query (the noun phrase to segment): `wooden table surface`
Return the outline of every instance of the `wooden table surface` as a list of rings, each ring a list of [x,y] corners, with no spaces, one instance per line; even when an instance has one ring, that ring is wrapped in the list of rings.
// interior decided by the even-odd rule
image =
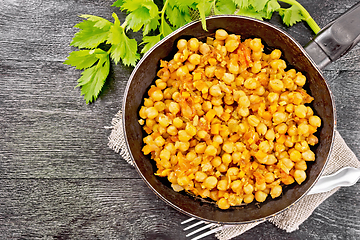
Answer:
[[[86,105],[80,94],[80,89],[73,89],[81,72],[62,63],[74,49],[68,45],[77,29],[72,27],[80,21],[79,14],[93,14],[113,21],[111,15],[114,10],[123,22],[126,14],[111,6],[112,0],[44,0],[0,0],[0,212],[0,239],[186,239],[180,222],[188,218],[162,202],[144,183],[135,170],[107,146],[110,130],[104,127],[111,125],[111,121],[121,105],[124,88],[133,68],[113,64],[111,74],[98,100],[93,104]],[[264,223],[235,239],[360,239],[360,182],[353,186],[341,189],[320,205],[298,231],[287,233],[268,223]],[[360,48],[358,44],[348,55],[326,67],[323,72],[334,93],[338,117],[338,129],[350,148],[360,157]],[[321,28],[357,2],[357,0],[299,0],[308,10]],[[289,28],[284,27],[276,13],[270,21],[287,31],[304,46],[314,35],[304,22]],[[140,39],[142,33],[129,33],[133,37]]]

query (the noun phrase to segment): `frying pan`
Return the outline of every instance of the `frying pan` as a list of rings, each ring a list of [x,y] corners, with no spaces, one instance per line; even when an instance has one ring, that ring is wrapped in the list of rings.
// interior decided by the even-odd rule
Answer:
[[[128,149],[138,172],[149,187],[163,200],[174,208],[187,215],[204,220],[217,223],[232,224],[247,223],[264,219],[275,215],[292,206],[307,193],[319,178],[326,164],[332,148],[336,121],[334,101],[328,85],[320,69],[341,56],[354,46],[360,39],[360,4],[358,4],[327,26],[304,48],[286,32],[268,23],[247,17],[226,15],[209,17],[206,21],[208,31],[204,31],[200,21],[187,24],[166,37],[145,54],[132,72],[125,91],[123,106],[123,126]],[[160,59],[169,59],[174,55],[177,41],[181,38],[189,39],[193,37],[205,40],[207,36],[214,36],[214,32],[221,27],[230,33],[240,34],[243,39],[255,37],[259,37],[267,48],[272,49],[277,48],[281,50],[288,65],[303,73],[307,78],[306,88],[314,98],[312,106],[315,112],[322,120],[322,125],[318,132],[319,143],[312,149],[316,155],[316,161],[308,164],[307,179],[300,185],[294,184],[284,188],[282,196],[273,200],[269,196],[265,202],[233,207],[227,210],[221,210],[212,202],[194,197],[184,192],[177,192],[173,191],[167,179],[155,176],[156,168],[154,161],[142,154],[144,132],[138,122],[139,117],[138,113],[144,97],[150,85],[154,82],[159,66]]]

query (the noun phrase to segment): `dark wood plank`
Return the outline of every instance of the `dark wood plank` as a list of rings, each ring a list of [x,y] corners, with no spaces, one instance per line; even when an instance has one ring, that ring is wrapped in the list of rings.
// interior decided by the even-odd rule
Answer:
[[[337,128],[350,148],[352,149],[358,158],[360,158],[360,140],[359,142],[360,130],[359,120],[360,112],[360,107],[359,103],[360,101],[359,90],[356,86],[360,78],[360,71],[344,70],[338,70],[336,71],[325,71],[324,74],[329,84],[332,91],[334,97],[337,115]]]
[[[3,177],[127,177],[136,177],[135,172],[129,170],[128,164],[107,147],[108,139],[111,130],[104,128],[111,125],[111,120],[119,108],[126,79],[122,79],[121,73],[125,75],[125,70],[118,74],[117,81],[109,80],[109,87],[113,90],[107,90],[95,104],[86,105],[72,81],[67,80],[78,74],[71,68],[60,63],[35,61],[30,62],[7,60],[1,63],[5,84],[2,89],[6,90],[0,94],[0,138],[2,143],[0,146],[2,167],[0,171]]]
[[[104,17],[112,22],[111,12],[115,11],[123,22],[126,14],[111,6],[112,0],[76,1],[54,0],[44,1],[29,0],[25,1],[0,1],[0,77],[1,81],[0,102],[0,239],[186,239],[179,223],[187,217],[168,206],[147,188],[134,169],[107,147],[110,130],[103,127],[111,125],[111,120],[120,107],[125,86],[133,68],[112,65],[112,72],[99,99],[94,104],[86,105],[78,89],[73,89],[81,72],[62,64],[70,51],[75,50],[69,44],[76,30],[72,27],[80,21],[79,14],[91,14]],[[296,232],[287,233],[268,223],[262,224],[236,239],[360,239],[360,197],[360,182],[354,186],[341,189],[317,208],[314,213]],[[338,129],[352,150],[360,158],[360,90],[357,86],[360,78],[360,49],[359,44],[343,58],[331,64],[323,72],[333,92],[338,114]],[[356,3],[356,0],[323,1],[301,0],[321,28]],[[304,22],[289,28],[281,24],[279,15],[275,14],[270,22],[289,32],[300,44],[305,45],[314,35]],[[142,34],[129,32],[131,36],[139,40]]]
[[[2,239],[84,239],[145,239],[185,239],[185,234],[178,223],[188,218],[165,204],[151,192],[140,179],[17,179],[5,179],[0,181],[0,228]],[[330,199],[326,200],[303,225],[301,225],[299,230],[289,234],[268,223],[261,224],[237,239],[333,239],[358,239],[360,235],[360,213],[360,196],[354,193],[359,189],[355,187],[340,190]],[[347,210],[352,205],[352,211]]]

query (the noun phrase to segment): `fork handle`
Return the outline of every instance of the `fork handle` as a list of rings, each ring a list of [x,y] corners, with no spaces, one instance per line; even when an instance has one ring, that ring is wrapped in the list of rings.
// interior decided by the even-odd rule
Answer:
[[[355,168],[351,167],[344,167],[339,170],[335,173],[327,176],[322,176],[314,186],[309,192],[308,195],[326,192],[331,190],[337,187],[345,186],[349,186],[353,185],[359,180],[360,176],[360,169]]]

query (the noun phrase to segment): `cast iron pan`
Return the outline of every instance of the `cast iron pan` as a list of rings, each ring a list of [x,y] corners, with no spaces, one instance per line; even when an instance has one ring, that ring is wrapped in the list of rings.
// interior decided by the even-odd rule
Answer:
[[[329,88],[319,68],[341,56],[359,41],[360,25],[360,4],[358,4],[345,14],[322,30],[320,34],[307,45],[306,50],[289,35],[271,24],[247,17],[237,16],[214,16],[206,19],[208,31],[204,31],[199,21],[190,23],[170,34],[145,54],[131,74],[125,93],[123,107],[123,126],[128,148],[136,168],[141,176],[150,188],[164,201],[181,212],[193,217],[207,221],[228,224],[248,223],[270,217],[290,207],[305,195],[316,182],[324,169],[332,147],[335,127],[335,113],[334,102]],[[159,66],[159,59],[170,59],[176,51],[176,42],[181,38],[189,39],[193,37],[204,40],[208,36],[214,36],[214,32],[221,28],[231,33],[240,34],[242,39],[260,37],[268,49],[280,48],[283,53],[282,57],[287,61],[288,66],[302,72],[308,78],[306,87],[314,99],[312,107],[317,115],[322,119],[322,125],[318,132],[319,143],[313,149],[316,155],[316,161],[307,165],[307,179],[300,185],[294,184],[284,188],[282,196],[273,200],[269,196],[264,203],[253,203],[245,206],[233,207],[227,210],[221,210],[214,203],[193,197],[183,191],[179,192],[173,191],[167,179],[155,176],[156,166],[149,156],[144,156],[142,152],[144,132],[138,122],[139,117],[138,112],[143,102],[144,95],[155,79]]]

